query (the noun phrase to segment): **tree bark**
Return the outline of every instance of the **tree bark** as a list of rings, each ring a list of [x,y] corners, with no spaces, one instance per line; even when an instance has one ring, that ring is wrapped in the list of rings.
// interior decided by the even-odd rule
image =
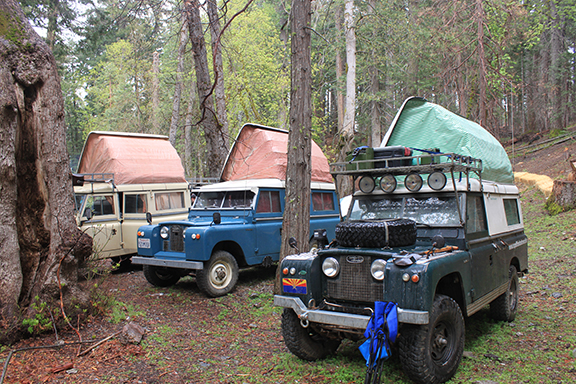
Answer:
[[[0,16],[3,28],[7,28],[12,32],[0,34],[0,230],[0,314],[0,343],[12,342],[19,337],[23,318],[34,317],[34,304],[46,303],[49,310],[57,316],[60,298],[63,309],[70,308],[72,301],[84,306],[88,295],[78,287],[78,261],[84,255],[91,253],[91,241],[81,234],[74,220],[72,186],[65,140],[64,105],[56,63],[48,46],[34,31],[28,23],[16,0],[5,0],[0,3]],[[82,254],[79,243],[85,246]]]
[[[160,63],[159,54],[156,50],[152,55],[153,56],[152,69],[152,114],[151,118],[152,122],[152,129],[154,134],[160,134],[160,126],[158,117],[159,107],[159,67]]]
[[[173,99],[173,103],[170,127],[169,130],[169,142],[175,147],[179,121],[182,88],[184,65],[184,59],[187,42],[187,38],[186,31],[188,26],[186,16],[183,12],[182,19],[182,26],[180,31],[180,35],[177,60],[178,60],[177,66],[175,87]],[[188,171],[187,167],[185,171]],[[187,161],[185,157],[185,162]]]
[[[206,0],[207,8],[207,12],[210,24],[211,40],[213,59],[213,69],[215,76],[215,80],[216,84],[214,90],[218,123],[222,127],[222,131],[225,136],[229,138],[229,130],[226,107],[225,96],[225,87],[224,80],[223,63],[221,51],[221,29],[219,21],[216,0]]]
[[[311,0],[292,0],[291,17],[290,23],[291,27],[291,89],[290,126],[287,156],[285,211],[283,216],[281,260],[287,255],[293,253],[288,244],[289,237],[295,237],[301,250],[308,250],[309,243],[310,197],[311,173],[310,165],[311,155],[311,134],[312,116],[311,93],[311,37],[310,33],[311,11]],[[279,277],[276,285],[279,292]]]
[[[342,78],[344,74],[344,65],[341,54],[340,49],[336,49],[336,69],[335,67],[336,75],[336,82],[337,86],[336,90],[337,110],[337,132],[342,132],[343,128],[344,120],[344,114],[345,106],[344,94],[340,85]],[[335,22],[338,38],[342,35],[342,9],[340,6],[336,6],[335,18]]]
[[[195,84],[192,84],[190,88],[190,93],[185,123],[185,165],[186,175],[189,177],[197,177],[199,174],[201,177],[201,173],[197,173],[193,166],[192,155],[198,152],[198,146],[199,138],[193,139],[192,134],[192,127],[193,111],[195,107],[196,93],[195,88]]]
[[[209,177],[218,177],[228,152],[227,137],[218,122],[214,107],[212,95],[212,83],[211,83],[204,37],[203,32],[200,15],[200,5],[198,0],[185,0],[184,4],[187,14],[191,45],[193,53],[201,115],[200,122],[204,130],[207,149],[206,161],[208,168]]]
[[[478,66],[478,77],[479,93],[478,104],[479,110],[478,123],[483,126],[487,124],[486,111],[487,98],[486,93],[487,84],[486,73],[486,60],[484,46],[484,23],[485,15],[482,0],[476,0],[476,13],[475,11],[477,26],[477,34]]]

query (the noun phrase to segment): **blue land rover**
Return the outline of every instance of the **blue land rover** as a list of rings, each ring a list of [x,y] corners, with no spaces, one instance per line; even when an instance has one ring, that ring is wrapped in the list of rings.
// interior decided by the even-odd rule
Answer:
[[[173,285],[182,277],[194,271],[199,289],[208,296],[215,297],[227,294],[234,288],[238,278],[239,268],[259,265],[269,266],[278,261],[281,244],[281,231],[285,200],[284,181],[276,179],[255,179],[230,181],[203,186],[192,191],[196,197],[186,221],[172,221],[140,227],[137,235],[138,257],[133,257],[133,264],[142,264],[145,277],[152,285],[165,287]],[[334,184],[312,181],[311,186],[310,219],[310,233],[325,232],[325,236],[311,236],[310,241],[311,248],[323,245],[335,237],[335,227],[340,221],[340,211]]]

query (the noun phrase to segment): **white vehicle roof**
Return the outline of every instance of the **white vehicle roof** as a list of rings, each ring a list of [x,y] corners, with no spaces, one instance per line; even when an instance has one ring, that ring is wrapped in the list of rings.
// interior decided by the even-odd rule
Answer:
[[[277,179],[250,179],[248,180],[242,180],[228,181],[207,185],[193,189],[193,193],[206,192],[213,192],[246,190],[248,189],[256,193],[259,188],[285,188],[285,181]],[[332,183],[312,182],[311,185],[311,189],[316,189],[334,191],[336,186]]]
[[[143,184],[124,184],[115,186],[110,182],[95,183],[85,182],[83,186],[74,186],[74,193],[79,194],[101,193],[116,192],[114,191],[125,192],[152,191],[181,190],[188,190],[188,182],[176,183],[165,183]]]

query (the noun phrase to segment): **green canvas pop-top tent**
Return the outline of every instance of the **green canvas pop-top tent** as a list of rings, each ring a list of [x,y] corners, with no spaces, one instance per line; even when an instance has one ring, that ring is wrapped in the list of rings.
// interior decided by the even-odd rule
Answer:
[[[412,97],[405,101],[395,117],[382,142],[381,147],[388,146],[403,146],[418,150],[422,149],[437,148],[443,153],[454,153],[482,160],[482,179],[508,184],[513,184],[514,178],[510,161],[506,152],[497,139],[481,126],[420,97]],[[425,154],[414,151],[416,156]]]

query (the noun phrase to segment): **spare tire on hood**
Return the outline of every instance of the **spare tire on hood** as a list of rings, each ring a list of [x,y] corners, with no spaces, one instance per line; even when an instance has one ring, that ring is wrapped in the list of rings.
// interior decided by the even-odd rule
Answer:
[[[391,219],[393,220],[371,221],[345,221],[337,224],[335,231],[336,239],[341,246],[348,247],[353,247],[374,248],[406,246],[414,244],[416,241],[417,233],[416,222],[409,219]]]

